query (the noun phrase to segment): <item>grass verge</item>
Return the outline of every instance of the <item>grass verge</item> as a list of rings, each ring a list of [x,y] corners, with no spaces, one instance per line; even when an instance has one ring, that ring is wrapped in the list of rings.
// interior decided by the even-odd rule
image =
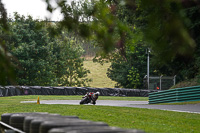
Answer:
[[[128,97],[112,96],[99,96],[98,100],[119,100],[134,101],[148,101],[148,97]],[[75,95],[65,96],[59,96],[43,95],[38,96],[40,97],[40,100],[81,100],[82,98],[83,97],[79,95],[73,96]],[[27,100],[34,99],[35,101],[35,95],[29,95],[22,98],[26,101]],[[18,96],[19,98],[22,96]]]
[[[6,113],[23,112],[42,112],[57,113],[63,115],[73,115],[77,116],[82,119],[90,120],[95,121],[101,121],[106,123],[112,126],[123,128],[127,128],[140,129],[151,133],[171,133],[169,132],[178,133],[190,133],[188,132],[198,133],[200,130],[200,114],[195,114],[175,112],[158,110],[148,109],[131,108],[125,107],[96,106],[74,105],[51,105],[39,104],[41,105],[35,104],[21,104],[20,101],[24,101],[29,100],[31,101],[36,100],[38,96],[14,96],[12,97],[0,97],[0,114]],[[63,97],[57,96],[40,96],[42,100],[63,99]],[[65,96],[65,98],[72,100],[72,98],[76,99],[79,97],[71,97]]]
[[[200,102],[200,101],[191,101],[189,102],[185,102],[171,103],[161,103],[157,105],[180,105],[193,104],[199,104]]]
[[[99,63],[95,63],[91,60],[87,60],[85,61],[84,62],[84,67],[89,70],[90,70],[90,74],[88,74],[88,78],[91,78],[92,80],[92,82],[90,84],[91,87],[100,88],[114,88],[114,87],[116,83],[117,82],[112,81],[109,77],[108,79],[106,72],[107,74],[107,69],[110,67],[111,63],[105,63],[102,65]]]

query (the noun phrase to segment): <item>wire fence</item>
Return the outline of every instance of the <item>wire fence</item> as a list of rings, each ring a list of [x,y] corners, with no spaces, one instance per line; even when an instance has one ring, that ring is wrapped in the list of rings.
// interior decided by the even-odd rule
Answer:
[[[149,77],[149,90],[166,90],[170,88],[174,85],[176,84],[176,76],[153,76]],[[145,76],[144,79],[144,88],[148,88],[147,76]]]

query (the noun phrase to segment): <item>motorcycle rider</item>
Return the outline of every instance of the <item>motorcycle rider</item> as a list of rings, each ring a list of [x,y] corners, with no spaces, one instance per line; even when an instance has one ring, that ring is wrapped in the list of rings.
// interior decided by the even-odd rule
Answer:
[[[96,104],[96,99],[97,101],[99,94],[100,96],[100,92],[95,92],[97,93],[93,93],[91,97],[91,102],[92,104]]]
[[[96,104],[96,99],[97,101],[99,94],[100,96],[100,92],[95,92],[97,93],[91,92],[87,92],[89,93],[85,94],[89,96],[90,103],[92,104]]]

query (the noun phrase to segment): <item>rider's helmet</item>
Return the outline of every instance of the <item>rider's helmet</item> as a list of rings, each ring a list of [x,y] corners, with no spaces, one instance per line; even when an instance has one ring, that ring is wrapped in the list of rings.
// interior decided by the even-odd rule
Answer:
[[[96,92],[95,95],[95,96],[99,96],[100,94],[100,92]]]

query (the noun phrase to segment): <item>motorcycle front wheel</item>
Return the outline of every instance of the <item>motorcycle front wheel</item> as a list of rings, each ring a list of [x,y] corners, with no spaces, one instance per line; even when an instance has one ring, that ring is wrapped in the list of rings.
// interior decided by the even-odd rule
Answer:
[[[88,102],[87,98],[88,100],[87,96],[86,98],[83,98],[80,102],[80,104],[88,104],[87,100]]]

